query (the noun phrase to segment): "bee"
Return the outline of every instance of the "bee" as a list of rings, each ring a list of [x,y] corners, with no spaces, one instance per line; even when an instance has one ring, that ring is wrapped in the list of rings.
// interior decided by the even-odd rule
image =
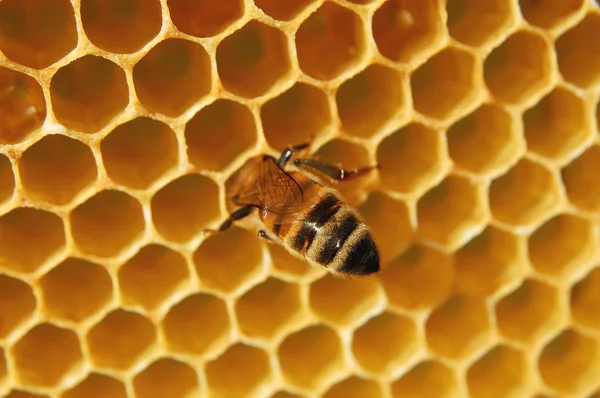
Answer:
[[[251,214],[253,209],[258,209],[260,218],[265,228],[258,231],[258,236],[270,242],[282,244],[291,254],[304,259],[313,265],[325,267],[334,274],[368,275],[380,271],[380,262],[378,250],[371,234],[359,217],[355,209],[343,202],[336,190],[321,183],[315,177],[315,171],[335,181],[348,181],[364,175],[380,166],[365,167],[353,170],[346,170],[315,159],[303,158],[295,158],[297,153],[308,148],[310,144],[306,143],[285,148],[278,158],[268,155],[256,156],[246,163],[238,173],[227,185],[227,190],[234,194],[228,198],[237,207],[217,229],[205,229],[205,233],[215,233],[225,231],[235,222]],[[294,168],[290,170],[290,161],[294,156]]]

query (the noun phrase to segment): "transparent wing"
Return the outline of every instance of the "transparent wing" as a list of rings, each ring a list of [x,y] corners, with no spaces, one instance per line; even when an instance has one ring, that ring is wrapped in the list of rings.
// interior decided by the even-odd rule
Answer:
[[[296,180],[278,166],[274,158],[269,156],[265,156],[261,165],[261,171],[257,193],[265,209],[276,214],[290,214],[299,212],[305,208],[303,190]]]
[[[226,183],[226,190],[228,194],[228,205],[236,207],[242,205],[250,205],[263,208],[262,199],[260,193],[260,185],[259,183],[262,166],[262,159],[252,158],[241,167]]]

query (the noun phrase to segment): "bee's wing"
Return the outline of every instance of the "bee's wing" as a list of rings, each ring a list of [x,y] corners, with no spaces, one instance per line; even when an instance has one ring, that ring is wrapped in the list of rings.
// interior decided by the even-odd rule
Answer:
[[[299,213],[311,206],[318,200],[318,185],[309,178],[303,178],[301,183],[293,177],[296,173],[288,173],[278,166],[276,160],[270,156],[263,156],[251,160],[241,169],[237,176],[229,182],[227,187],[234,195],[230,197],[236,205],[249,205],[257,207],[262,210],[262,217],[273,218],[273,224],[283,224],[292,222],[297,219]]]
[[[262,197],[260,190],[260,176],[262,168],[262,158],[254,158],[249,160],[246,164],[227,181],[226,186],[226,190],[230,196],[227,197],[230,204],[235,206],[244,205],[250,205],[263,208]]]
[[[265,156],[261,165],[261,172],[259,180],[258,193],[264,207],[270,212],[278,214],[292,214],[303,210],[306,206],[304,202],[304,196],[302,188],[294,178],[277,165],[275,159],[269,156]]]
[[[258,188],[242,192],[234,197],[236,205],[251,205],[257,207],[264,207],[261,199],[260,198],[260,192]]]

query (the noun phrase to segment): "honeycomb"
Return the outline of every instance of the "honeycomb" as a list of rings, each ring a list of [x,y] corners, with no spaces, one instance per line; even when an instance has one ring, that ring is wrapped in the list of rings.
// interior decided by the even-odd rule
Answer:
[[[193,397],[335,398],[462,397],[600,397],[600,135],[600,3],[591,0],[0,0],[0,396],[8,398]],[[380,172],[353,182],[335,184],[369,224],[381,250],[381,273],[367,278],[337,278],[292,257],[282,247],[258,240],[256,218],[244,220],[225,233],[207,236],[201,229],[214,227],[228,215],[226,182],[251,157],[310,140],[315,156],[351,168],[380,163]]]

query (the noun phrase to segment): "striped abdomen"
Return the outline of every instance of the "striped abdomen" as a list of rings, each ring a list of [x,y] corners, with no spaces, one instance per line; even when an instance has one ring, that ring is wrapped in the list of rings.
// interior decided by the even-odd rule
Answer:
[[[377,248],[369,232],[364,224],[358,220],[357,214],[353,208],[341,202],[333,192],[323,189],[321,195],[314,205],[307,209],[302,216],[292,223],[285,225],[274,225],[273,230],[284,242],[287,247],[303,256],[314,263],[324,266],[335,272],[351,274],[370,274],[379,271],[379,257]]]

